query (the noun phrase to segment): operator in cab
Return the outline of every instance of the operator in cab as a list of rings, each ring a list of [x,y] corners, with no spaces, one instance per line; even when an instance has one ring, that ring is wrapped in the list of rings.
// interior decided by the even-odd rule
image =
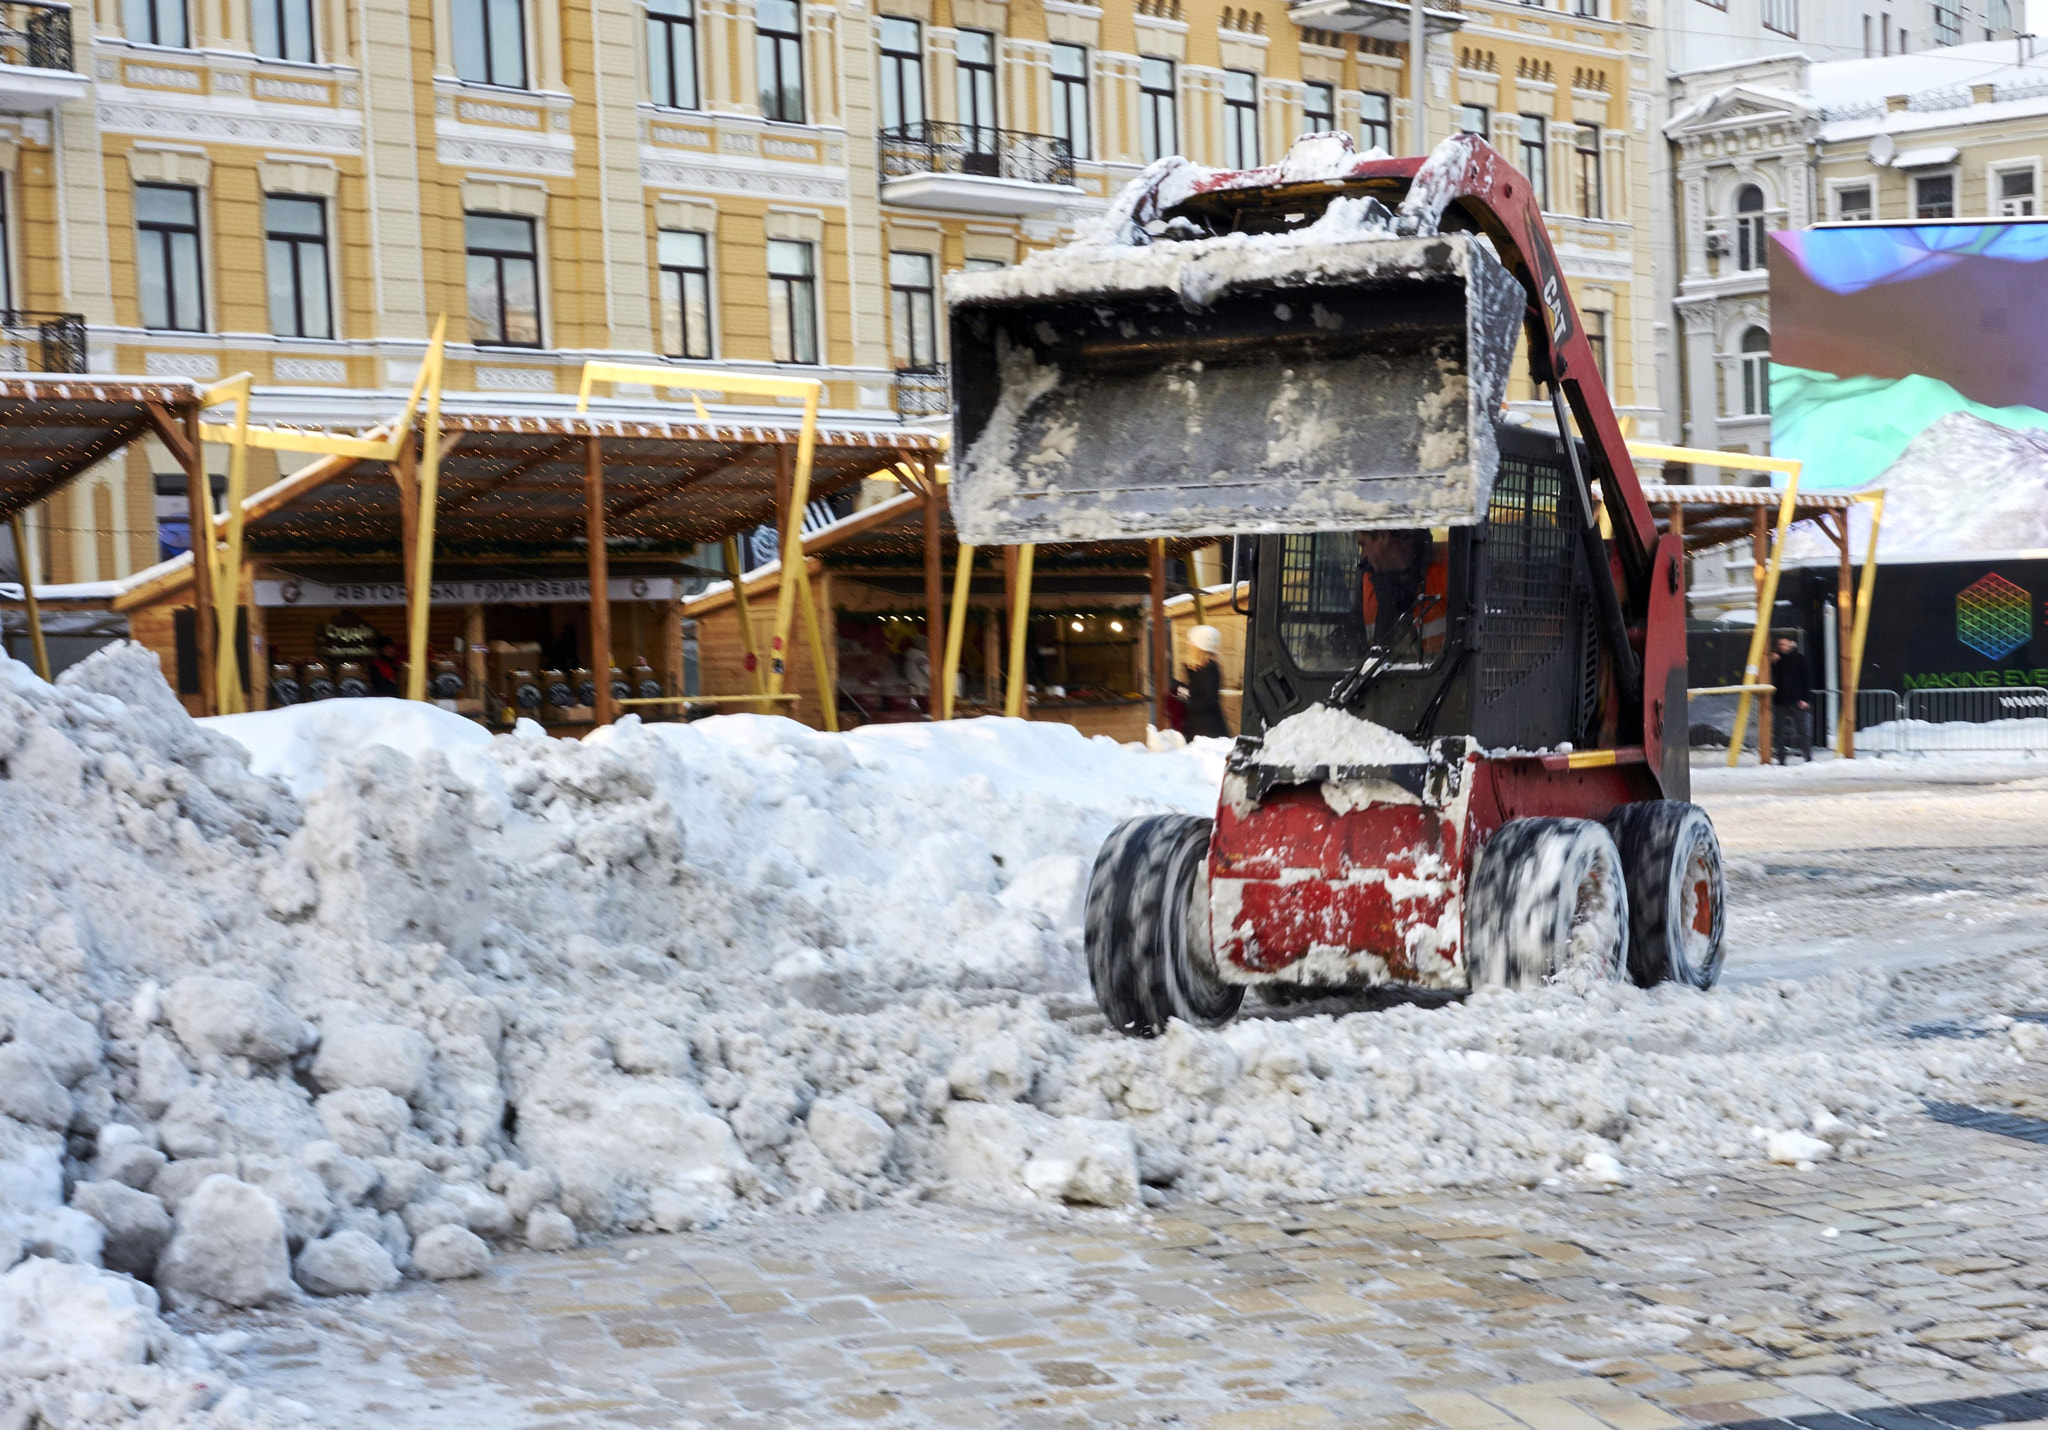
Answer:
[[[1437,542],[1428,528],[1358,531],[1361,610],[1372,643],[1409,656],[1433,656],[1442,649],[1447,629],[1448,542]]]

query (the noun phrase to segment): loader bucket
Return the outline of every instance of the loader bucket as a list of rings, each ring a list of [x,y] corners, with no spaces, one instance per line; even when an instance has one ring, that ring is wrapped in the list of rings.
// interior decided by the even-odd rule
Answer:
[[[1225,238],[1121,248],[1067,248],[1012,269],[955,276],[949,285],[956,408],[951,504],[962,541],[989,544],[1473,524],[1483,519],[1497,464],[1494,430],[1527,297],[1480,236],[1457,233],[1308,244]]]

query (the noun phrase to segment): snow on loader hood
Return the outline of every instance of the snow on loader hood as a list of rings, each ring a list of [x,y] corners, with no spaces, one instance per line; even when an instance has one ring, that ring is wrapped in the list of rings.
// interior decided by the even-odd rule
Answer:
[[[109,1325],[106,1376],[164,1351],[156,1301],[240,1303],[481,1266],[493,1245],[561,1246],[623,1228],[691,1229],[736,1213],[815,1212],[933,1195],[1124,1206],[1167,1198],[1313,1198],[1423,1186],[1649,1173],[1767,1155],[1763,1133],[1797,1129],[1837,1147],[1971,1073],[1995,1045],[1887,1036],[1922,994],[1885,974],[1843,973],[1797,987],[1485,994],[1454,1008],[1268,1020],[1138,1042],[1106,1032],[1087,988],[1080,911],[1090,859],[1119,818],[1212,806],[1224,746],[1151,754],[1056,726],[992,719],[822,735],[780,718],[729,715],[688,725],[621,724],[576,743],[525,732],[493,738],[395,701],[335,702],[208,724],[185,715],[146,650],[102,650],[49,686],[0,659],[0,1283],[33,1325],[90,1303]],[[0,1374],[101,1375],[49,1356],[0,1326]],[[2038,967],[2019,964],[1972,996],[2028,1001],[2048,990]]]

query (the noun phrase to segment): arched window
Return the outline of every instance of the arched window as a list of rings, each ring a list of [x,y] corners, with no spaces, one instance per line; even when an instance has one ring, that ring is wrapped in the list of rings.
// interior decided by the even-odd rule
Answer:
[[[1764,328],[1752,326],[1744,332],[1740,344],[1741,353],[1742,415],[1768,415],[1770,411],[1770,355],[1770,336]]]
[[[1757,185],[1744,185],[1736,194],[1736,243],[1738,268],[1745,271],[1764,267],[1766,263],[1764,195]]]

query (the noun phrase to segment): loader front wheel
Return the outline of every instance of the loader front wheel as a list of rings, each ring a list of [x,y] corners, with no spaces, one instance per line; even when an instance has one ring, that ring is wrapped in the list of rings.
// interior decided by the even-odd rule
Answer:
[[[1198,1027],[1213,1028],[1228,1022],[1238,1011],[1245,991],[1218,978],[1208,937],[1209,924],[1204,873],[1212,820],[1177,815],[1134,818],[1117,825],[1096,857],[1089,884],[1086,913],[1086,943],[1091,979],[1099,1006],[1114,1029],[1139,1037],[1158,1037],[1175,1017]]]
[[[1677,801],[1644,801],[1620,807],[1606,822],[1622,854],[1630,906],[1629,973],[1638,986],[1649,987],[1666,980],[1707,990],[1717,981],[1724,955],[1725,889],[1721,853],[1711,819],[1698,805]]]
[[[1474,987],[1530,988],[1557,981],[1619,982],[1624,973],[1629,923],[1629,897],[1621,854],[1607,828],[1588,820],[1546,817],[1509,820],[1481,848],[1466,891],[1465,930],[1467,957]]]

